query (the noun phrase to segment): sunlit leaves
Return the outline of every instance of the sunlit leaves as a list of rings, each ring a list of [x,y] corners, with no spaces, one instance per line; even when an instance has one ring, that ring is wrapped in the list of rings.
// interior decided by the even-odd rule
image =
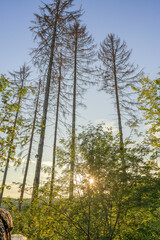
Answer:
[[[154,80],[149,79],[149,77],[144,77],[139,80],[140,85],[141,86],[135,90],[139,93],[138,99],[139,105],[139,109],[141,110],[146,121],[147,129],[148,127],[147,133],[149,141],[152,146],[157,149],[160,148],[160,80],[159,78]]]
[[[23,132],[26,125],[25,122],[25,118],[24,118],[21,113],[22,109],[20,98],[21,100],[25,99],[25,98],[29,91],[33,91],[31,87],[23,86],[20,85],[14,81],[6,79],[4,76],[0,78],[6,83],[3,86],[3,90],[1,87],[1,96],[0,94],[1,101],[0,110],[1,108],[0,115],[0,130],[1,134],[0,141],[0,163],[3,167],[4,166],[8,157],[12,160],[17,164],[19,164],[19,160],[15,157],[17,145],[21,146],[27,143],[28,139],[27,132],[25,128],[25,135]]]

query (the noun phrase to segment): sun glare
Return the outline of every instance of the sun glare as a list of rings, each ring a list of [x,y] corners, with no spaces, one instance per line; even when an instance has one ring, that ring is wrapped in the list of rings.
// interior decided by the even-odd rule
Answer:
[[[92,178],[89,179],[90,184],[93,184],[94,183],[94,179]]]

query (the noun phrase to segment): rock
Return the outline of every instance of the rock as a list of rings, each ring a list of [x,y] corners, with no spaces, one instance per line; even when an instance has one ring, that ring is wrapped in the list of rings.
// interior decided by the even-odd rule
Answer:
[[[0,239],[10,239],[10,235],[13,227],[13,224],[11,215],[6,209],[0,208]]]
[[[14,234],[12,235],[11,236],[11,240],[27,240],[27,237],[24,236],[20,234]]]

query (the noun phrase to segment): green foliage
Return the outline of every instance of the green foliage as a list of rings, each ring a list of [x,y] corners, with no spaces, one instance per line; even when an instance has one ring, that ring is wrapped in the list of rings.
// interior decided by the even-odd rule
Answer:
[[[63,148],[59,149],[58,156],[58,161],[62,169],[60,180],[56,179],[54,189],[54,199],[51,205],[48,204],[49,198],[49,182],[44,185],[40,190],[39,198],[38,202],[30,204],[29,202],[25,202],[21,213],[19,213],[16,207],[12,207],[12,213],[14,220],[14,233],[21,233],[34,240],[39,239],[43,240],[50,239],[58,240],[63,239],[88,240],[105,239],[142,240],[159,239],[160,228],[159,225],[159,214],[160,205],[159,201],[160,193],[160,179],[159,168],[154,162],[149,160],[148,149],[131,142],[124,143],[124,149],[119,149],[119,136],[114,136],[111,129],[104,130],[102,124],[96,127],[89,125],[79,136],[77,144],[77,153],[75,167],[75,191],[73,200],[68,199],[66,184],[68,175],[66,174],[68,171],[66,165],[68,166],[69,162],[70,141],[61,140]],[[124,154],[126,175],[124,181],[123,170],[124,166],[121,161],[121,154],[122,150]],[[65,178],[62,177],[65,172]]]
[[[0,78],[0,93],[4,91],[9,84],[9,82],[7,78],[3,75],[1,75]]]
[[[148,149],[134,143],[128,142],[124,143],[124,149],[119,148],[118,140],[118,136],[114,137],[111,130],[104,131],[102,125],[97,127],[89,126],[89,128],[80,134],[80,138],[81,142],[80,147],[81,152],[86,160],[85,170],[88,168],[89,173],[94,180],[93,189],[98,197],[98,204],[96,204],[96,211],[99,207],[99,212],[103,213],[106,212],[107,214],[105,222],[108,231],[105,239],[116,239],[117,234],[123,235],[121,229],[125,225],[128,218],[130,219],[130,215],[137,211],[137,208],[150,213],[150,217],[159,207],[159,169],[156,164],[148,159]],[[124,176],[123,165],[121,161],[121,151],[125,152],[124,153],[126,175],[124,183]],[[147,239],[145,237],[141,239]],[[94,208],[94,213],[96,212]],[[103,221],[101,223],[102,226]]]
[[[150,80],[149,77],[144,77],[139,80],[140,84],[140,87],[135,89],[138,92],[139,96],[138,95],[139,108],[143,113],[144,119],[145,117],[147,128],[148,126],[147,137],[148,139],[150,144],[156,149],[160,149],[160,78],[158,78],[154,80]]]
[[[18,201],[7,198],[3,199],[3,207],[7,208],[13,216],[14,228],[13,233],[19,233],[25,235],[31,240],[111,240],[160,240],[160,171],[157,161],[160,151],[160,78],[152,80],[145,76],[139,80],[140,88],[137,87],[137,80],[141,73],[136,72],[138,68],[128,62],[132,51],[127,51],[127,45],[113,34],[109,34],[101,45],[99,57],[103,64],[103,69],[99,69],[103,80],[102,89],[116,97],[115,101],[117,106],[119,129],[121,136],[119,145],[119,135],[114,135],[111,129],[104,130],[103,125],[94,126],[89,124],[75,139],[75,119],[73,123],[72,139],[60,140],[61,145],[57,151],[57,161],[58,175],[55,171],[53,201],[49,204],[50,188],[50,177],[39,190],[39,175],[35,176],[33,200],[24,200],[22,211],[18,210]],[[65,64],[62,73],[62,79],[66,77],[65,90],[62,94],[68,107],[71,98],[70,93],[73,84],[70,85],[69,80],[74,75],[74,80],[81,80],[82,84],[77,85],[78,89],[73,106],[76,105],[76,100],[85,90],[85,85],[94,83],[89,80],[94,71],[89,66],[94,61],[95,51],[92,37],[87,34],[85,25],[81,27],[78,19],[81,15],[81,10],[72,12],[66,10],[72,6],[73,0],[56,0],[49,4],[43,4],[40,15],[36,14],[31,29],[39,46],[32,51],[34,65],[38,66],[43,78],[47,79],[42,122],[37,122],[41,135],[37,158],[37,173],[43,170],[49,177],[52,172],[51,168],[45,167],[41,168],[41,162],[47,116],[47,109],[49,98],[50,80],[53,82],[53,93],[55,94],[58,67],[57,56],[59,47],[63,55]],[[0,171],[5,173],[0,193],[2,198],[4,186],[9,190],[11,186],[5,184],[7,172],[3,168],[8,169],[10,159],[16,166],[21,164],[21,159],[16,157],[16,151],[18,147],[23,147],[28,143],[31,125],[27,118],[24,106],[30,93],[35,95],[35,91],[26,81],[30,73],[29,68],[24,65],[18,72],[11,73],[12,80],[0,75]],[[138,93],[139,108],[143,113],[148,130],[143,145],[128,141],[123,142],[121,118],[121,109],[132,117],[134,122],[130,121],[130,126],[137,127],[137,117],[135,99],[132,90]],[[69,199],[69,186],[74,185],[74,197]],[[65,114],[66,108],[61,101],[60,107]],[[74,184],[70,182],[74,174]],[[74,67],[74,74],[69,70]],[[55,66],[52,72],[52,65]],[[73,120],[75,115],[73,110]],[[73,25],[70,23],[74,20]],[[46,67],[48,63],[48,71]],[[46,78],[46,70],[48,73]]]
[[[0,100],[1,98],[0,113],[0,148],[0,166],[4,166],[7,162],[5,161],[8,157],[13,161],[16,166],[20,163],[20,159],[17,159],[15,156],[17,146],[21,146],[25,145],[28,141],[28,133],[29,127],[28,129],[28,124],[26,124],[26,119],[22,111],[22,105],[19,100],[20,99],[23,101],[28,93],[28,92],[32,90],[33,89],[29,86],[30,87],[23,86],[25,87],[21,87],[17,84],[16,84],[12,81],[7,79],[3,76],[0,80],[5,84],[2,84],[3,88],[1,86]]]

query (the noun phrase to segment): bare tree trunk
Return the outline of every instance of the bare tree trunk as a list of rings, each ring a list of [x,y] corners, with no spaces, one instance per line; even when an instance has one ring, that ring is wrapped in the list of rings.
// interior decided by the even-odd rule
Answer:
[[[55,128],[54,137],[53,152],[53,156],[52,173],[51,180],[50,193],[50,197],[49,204],[53,203],[52,202],[53,194],[53,187],[55,175],[55,165],[56,151],[57,135],[58,125],[59,109],[60,97],[61,87],[62,69],[62,56],[61,54],[60,63],[59,70],[58,87],[57,104],[56,115]]]
[[[45,96],[43,108],[43,113],[42,122],[41,131],[38,149],[37,161],[35,175],[33,187],[32,197],[32,201],[37,198],[38,194],[38,193],[40,178],[41,165],[43,152],[44,141],[46,125],[47,113],[49,97],[50,89],[51,76],[52,70],[54,53],[56,36],[57,28],[57,24],[59,12],[60,0],[58,0],[56,8],[56,14],[54,26],[52,41],[51,48],[49,64],[48,69],[47,79],[45,92]]]
[[[120,107],[119,100],[118,89],[117,82],[116,69],[114,65],[114,74],[115,86],[116,100],[117,109],[118,121],[119,128],[120,138],[120,146],[123,147],[123,134],[122,129],[121,116]]]
[[[77,52],[78,34],[78,26],[76,26],[75,31],[75,45],[74,62],[74,80],[73,97],[73,105],[72,122],[72,135],[71,150],[71,154],[70,171],[70,180],[69,193],[69,197],[70,199],[73,198],[74,182],[74,174],[75,156],[75,130],[76,112],[76,96],[77,78]]]
[[[114,50],[116,49],[114,49],[113,40],[112,43],[112,47],[113,63],[113,71],[114,75],[115,87],[116,100],[117,112],[118,118],[118,122],[120,137],[120,147],[124,148],[123,147],[123,134],[122,130],[121,115],[120,109],[119,98],[118,89],[117,80],[116,65],[116,58]]]
[[[1,204],[3,196],[6,180],[9,166],[9,163],[11,155],[12,152],[11,152],[14,139],[15,135],[15,130],[17,123],[18,116],[19,114],[20,108],[22,97],[21,93],[20,96],[18,100],[18,105],[14,121],[13,129],[11,138],[10,143],[10,147],[9,147],[7,159],[4,173],[3,178],[1,189],[0,196],[0,207],[1,205]],[[23,89],[25,77],[24,76],[24,68],[22,74],[22,80],[20,90]]]
[[[122,126],[121,117],[120,106],[119,101],[118,86],[117,81],[116,64],[116,60],[114,50],[113,41],[112,43],[112,50],[114,70],[113,69],[114,73],[115,88],[116,100],[117,111],[118,119],[119,132],[120,136],[120,145],[121,157],[123,172],[124,182],[125,180],[126,172],[125,165],[124,150],[123,152],[124,147],[123,136]]]
[[[35,127],[37,116],[39,101],[40,92],[41,84],[41,80],[39,81],[38,92],[36,102],[35,110],[34,115],[33,123],[32,126],[32,130],[31,135],[29,148],[28,153],[26,165],[23,181],[21,192],[20,198],[19,201],[19,211],[21,211],[22,204],[23,200],[24,190],[25,190],[26,180],[28,172],[29,165],[31,153],[32,148],[33,140],[34,135]]]

